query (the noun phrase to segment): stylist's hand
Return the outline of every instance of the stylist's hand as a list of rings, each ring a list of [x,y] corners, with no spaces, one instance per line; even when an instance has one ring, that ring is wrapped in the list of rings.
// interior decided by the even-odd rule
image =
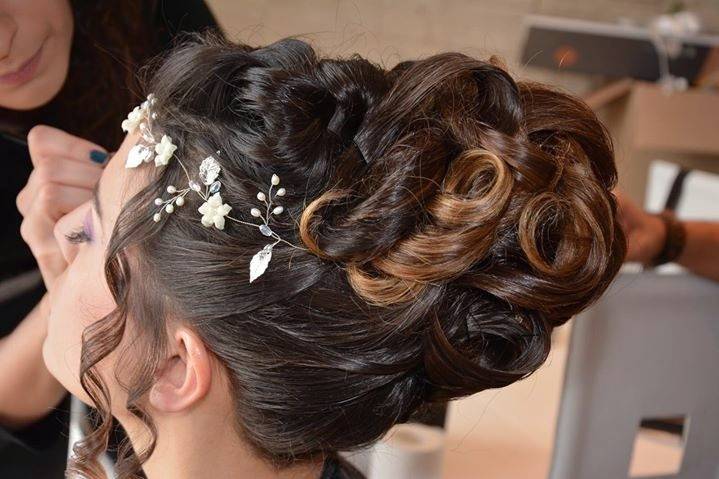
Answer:
[[[616,190],[615,194],[618,200],[620,221],[627,239],[627,252],[626,261],[648,264],[659,254],[665,242],[666,234],[664,223],[660,218],[644,211],[620,191]]]
[[[39,125],[31,129],[28,135],[28,145],[34,169],[27,184],[17,197],[17,207],[24,218],[21,227],[21,235],[29,246],[36,259],[47,289],[50,290],[55,280],[67,266],[53,233],[57,220],[91,198],[93,189],[101,174],[107,154],[104,148],[55,128]]]

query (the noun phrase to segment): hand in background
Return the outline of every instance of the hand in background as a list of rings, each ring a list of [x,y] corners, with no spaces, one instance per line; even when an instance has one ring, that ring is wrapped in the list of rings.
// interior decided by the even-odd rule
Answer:
[[[42,355],[42,346],[47,333],[48,299],[47,293],[41,301],[9,335],[0,339],[0,412],[0,424],[11,429],[18,429],[33,423],[46,415],[61,402],[66,393],[65,389],[50,373],[45,366]]]
[[[107,157],[104,149],[90,142],[48,126],[39,125],[30,130],[28,137],[28,144],[34,169],[27,184],[17,197],[17,207],[24,218],[21,227],[21,235],[29,246],[37,262],[47,289],[51,288],[54,281],[65,269],[66,264],[53,234],[53,230],[58,219],[92,197],[92,191],[102,172],[102,163]]]
[[[621,192],[615,191],[618,200],[620,221],[627,239],[627,252],[626,261],[648,264],[660,253],[666,238],[666,229],[663,221],[655,215],[647,213]]]

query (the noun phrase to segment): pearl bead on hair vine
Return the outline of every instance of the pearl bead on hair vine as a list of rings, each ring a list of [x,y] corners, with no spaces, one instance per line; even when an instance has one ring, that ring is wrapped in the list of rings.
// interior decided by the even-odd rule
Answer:
[[[279,205],[273,206],[273,200],[286,194],[286,190],[282,187],[273,192],[273,187],[279,185],[280,179],[276,174],[272,175],[267,193],[261,191],[257,193],[257,198],[265,207],[265,214],[258,208],[251,208],[250,212],[251,216],[262,219],[262,223],[253,223],[244,221],[229,215],[232,207],[223,202],[220,191],[222,185],[218,178],[221,172],[220,162],[212,155],[207,156],[200,164],[198,177],[199,181],[192,179],[185,166],[174,153],[177,148],[170,136],[164,134],[158,143],[151,129],[151,120],[157,119],[157,114],[151,111],[151,106],[155,104],[156,99],[153,94],[149,94],[143,103],[133,109],[122,123],[122,128],[125,132],[134,133],[139,128],[141,140],[129,150],[125,165],[126,168],[135,168],[144,163],[154,161],[156,167],[166,166],[172,157],[179,163],[188,180],[188,187],[180,189],[173,185],[167,186],[166,191],[173,196],[165,200],[159,197],[154,200],[154,205],[158,208],[152,217],[155,222],[161,222],[163,211],[169,215],[178,207],[182,207],[186,201],[186,197],[190,191],[195,192],[204,202],[198,209],[203,227],[224,229],[226,219],[241,224],[251,226],[258,229],[262,235],[276,239],[273,243],[268,243],[251,258],[249,269],[249,279],[250,283],[265,272],[271,259],[274,246],[281,242],[298,249],[307,250],[283,239],[268,225],[271,215],[280,215],[285,209]],[[220,157],[220,150],[214,153]]]

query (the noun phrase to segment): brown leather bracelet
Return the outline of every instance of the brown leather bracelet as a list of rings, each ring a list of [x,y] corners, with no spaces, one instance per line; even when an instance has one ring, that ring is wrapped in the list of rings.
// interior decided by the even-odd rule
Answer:
[[[681,254],[684,248],[686,241],[686,231],[683,223],[679,220],[673,212],[669,210],[665,210],[657,215],[664,223],[666,230],[666,236],[664,244],[657,256],[650,261],[649,266],[653,268],[676,260]]]

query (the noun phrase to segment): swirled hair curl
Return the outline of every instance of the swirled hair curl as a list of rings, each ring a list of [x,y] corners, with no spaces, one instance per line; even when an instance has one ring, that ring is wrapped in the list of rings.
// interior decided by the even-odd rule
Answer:
[[[264,244],[264,236],[230,223],[223,231],[203,228],[193,207],[180,208],[160,227],[150,220],[149,204],[170,184],[182,184],[184,176],[176,162],[153,174],[147,186],[122,208],[107,252],[106,275],[118,308],[85,331],[81,366],[82,384],[101,412],[100,424],[76,450],[75,471],[99,475],[96,458],[109,431],[109,396],[94,366],[117,347],[128,320],[139,333],[133,346],[152,353],[134,368],[127,407],[157,436],[151,417],[140,405],[164,350],[167,317],[193,327],[226,370],[232,386],[238,434],[261,456],[279,467],[367,445],[429,403],[446,401],[519,381],[534,372],[548,357],[551,331],[598,299],[616,274],[626,253],[612,190],[617,179],[611,140],[604,126],[585,103],[573,96],[543,84],[514,80],[496,57],[485,61],[450,51],[385,69],[357,55],[342,59],[321,58],[308,43],[290,37],[259,49],[210,38],[193,38],[178,48],[156,68],[146,89],[156,94],[160,128],[174,139],[183,162],[192,172],[209,152],[222,151],[224,200],[238,212],[248,212],[272,173],[278,173],[288,193],[282,200],[286,212],[272,227],[284,238],[308,250],[277,246],[267,273],[250,285],[247,279],[248,261]],[[121,477],[132,477],[154,449],[154,441],[148,449],[134,452],[127,446],[118,463]]]

